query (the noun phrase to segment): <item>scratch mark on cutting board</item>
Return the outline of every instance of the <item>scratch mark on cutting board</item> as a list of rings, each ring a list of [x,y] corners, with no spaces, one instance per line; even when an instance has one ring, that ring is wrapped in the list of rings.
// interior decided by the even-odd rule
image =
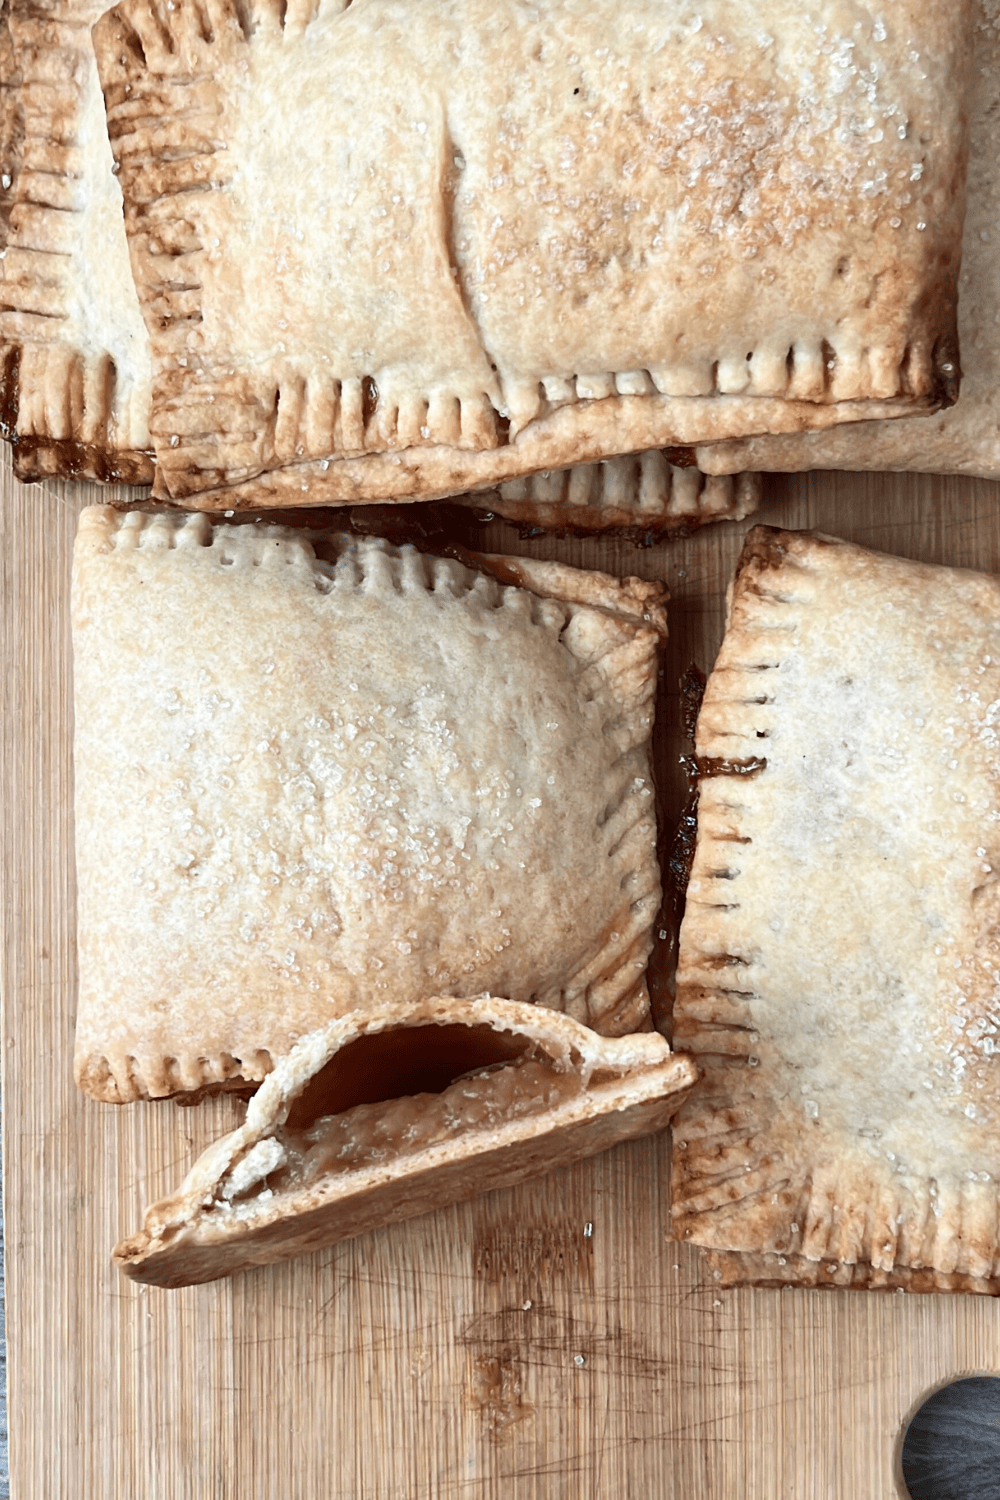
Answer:
[[[627,1331],[606,1304],[603,1318],[600,1307],[583,1316],[534,1300],[465,1318],[460,1327],[456,1341],[471,1350],[495,1356],[498,1351],[516,1350],[532,1368],[548,1368],[563,1371],[576,1356],[582,1356],[587,1366],[610,1370],[617,1374],[639,1376],[644,1380],[676,1377],[676,1358],[658,1355],[640,1336]]]

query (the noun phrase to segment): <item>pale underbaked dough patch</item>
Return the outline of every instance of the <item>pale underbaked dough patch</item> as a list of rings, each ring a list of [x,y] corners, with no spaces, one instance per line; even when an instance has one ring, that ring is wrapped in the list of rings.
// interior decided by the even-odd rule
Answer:
[[[1000,4],[995,0],[977,0],[970,116],[970,148],[959,296],[959,333],[963,370],[961,398],[956,405],[927,419],[793,436],[763,436],[698,449],[699,466],[720,475],[752,470],[795,472],[813,469],[876,470],[970,474],[994,479],[1000,477],[1000,168]]]
[[[148,343],[131,275],[123,226],[121,193],[114,172],[89,30],[103,6],[83,0],[59,0],[41,7],[32,0],[10,0],[3,35],[4,78],[0,106],[0,194],[0,285],[0,433],[13,443],[15,470],[22,479],[54,474],[149,483],[153,472],[148,420],[151,376]]]
[[[484,995],[465,1001],[431,998],[416,1005],[392,1004],[382,1016],[352,1014],[303,1039],[277,1066],[250,1103],[245,1124],[210,1148],[194,1166],[177,1193],[147,1209],[144,1230],[116,1247],[115,1262],[136,1280],[167,1286],[187,1285],[313,1250],[394,1221],[562,1166],[628,1138],[663,1128],[696,1077],[689,1059],[672,1056],[662,1038],[652,1033],[605,1040],[564,1016]],[[380,1135],[381,1151],[297,1187],[277,1178],[288,1156],[281,1130],[297,1099],[321,1070],[362,1038],[377,1043],[381,1034],[410,1031],[418,1042],[420,1029],[441,1026],[491,1031],[502,1041],[527,1043],[552,1066],[553,1079],[576,1086],[525,1113],[510,1108],[507,1118],[485,1118],[476,1101],[471,1118],[463,1118],[462,1096],[443,1107],[452,1127],[412,1146],[410,1136],[419,1136],[429,1100],[394,1099]]]
[[[736,578],[727,633],[704,697],[696,750],[706,773],[700,788],[697,844],[680,941],[675,1038],[704,1068],[704,1081],[679,1116],[675,1133],[673,1233],[724,1253],[716,1269],[732,1281],[744,1252],[746,1279],[807,1284],[893,1284],[893,1276],[918,1288],[1000,1289],[996,1132],[1000,1121],[1000,945],[997,874],[1000,858],[1000,581],[880,556],[840,542],[761,528],[751,533]]]
[[[535,6],[467,0],[417,8],[397,0],[330,0],[315,10],[260,3],[244,23],[225,0],[158,7],[150,0],[124,0],[94,31],[141,301],[152,339],[155,371],[152,425],[163,494],[213,497],[267,473],[274,499],[288,504],[303,478],[332,498],[357,500],[373,469],[381,498],[436,496],[638,449],[932,408],[955,392],[954,293],[961,222],[968,6],[910,0],[882,13],[831,3],[818,18],[785,0],[750,5],[554,0]]]
[[[649,759],[658,649],[665,635],[663,586],[521,559],[479,559],[502,578],[375,540],[257,526],[212,526],[207,517],[127,515],[99,509],[82,515],[73,590],[80,983],[75,1072],[85,1090],[109,1101],[170,1094],[232,1079],[259,1080],[296,1039],[338,1014],[436,994],[492,992],[564,1010],[609,1035],[649,1025],[645,972],[660,895]]]

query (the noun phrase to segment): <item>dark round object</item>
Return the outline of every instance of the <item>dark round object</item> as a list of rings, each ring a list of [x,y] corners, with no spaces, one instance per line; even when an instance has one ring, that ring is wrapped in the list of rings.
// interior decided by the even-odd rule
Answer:
[[[901,1463],[903,1477],[910,1500],[1000,1500],[1000,1376],[981,1375],[958,1380],[938,1390],[922,1404],[911,1420],[902,1442]]]

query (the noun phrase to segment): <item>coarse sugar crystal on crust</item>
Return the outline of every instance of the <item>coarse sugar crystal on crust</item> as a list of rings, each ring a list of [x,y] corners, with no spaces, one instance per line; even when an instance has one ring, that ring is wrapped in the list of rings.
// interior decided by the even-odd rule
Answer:
[[[832,539],[758,528],[750,533],[734,582],[727,633],[706,689],[696,734],[700,782],[697,843],[680,940],[675,1041],[705,1072],[675,1127],[672,1234],[709,1248],[720,1280],[769,1284],[902,1286],[918,1290],[1000,1291],[1000,1225],[996,1139],[1000,1116],[1000,885],[1000,580],[883,556]]]
[[[649,1026],[645,971],[660,894],[649,748],[666,595],[661,585],[507,556],[465,564],[344,534],[95,509],[82,515],[74,566],[75,741],[80,982],[75,1069],[82,1088],[116,1102],[261,1079],[298,1038],[339,1015],[433,995],[493,994],[563,1010],[606,1035]]]
[[[125,0],[99,21],[94,34],[138,290],[154,350],[153,430],[160,495],[228,509],[260,483],[274,504],[297,503],[303,489],[337,500],[436,498],[622,453],[936,409],[958,393],[955,298],[962,216],[971,25],[970,0],[902,0],[889,11],[829,3],[811,12],[789,2],[552,0],[527,8],[510,0],[455,0],[423,7],[392,0],[326,0],[315,9],[261,0],[244,10],[224,0]]]

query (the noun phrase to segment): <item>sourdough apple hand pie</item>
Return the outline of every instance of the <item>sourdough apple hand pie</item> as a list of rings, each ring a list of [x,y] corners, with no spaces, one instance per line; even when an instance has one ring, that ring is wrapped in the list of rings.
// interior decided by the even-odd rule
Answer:
[[[961,229],[971,11],[967,0],[903,0],[888,9],[828,2],[811,11],[787,0],[539,0],[448,0],[425,6],[394,0],[322,0],[314,8],[261,0],[244,9],[224,0],[122,0],[93,31],[137,286],[154,354],[152,429],[161,494],[217,505],[297,503],[303,490],[335,500],[423,498],[491,486],[527,473],[650,448],[932,410],[958,391],[954,312]]]
[[[336,1017],[426,998],[491,993],[564,1011],[607,1035],[648,1026],[645,971],[659,899],[655,809],[648,765],[658,650],[665,633],[663,586],[522,559],[481,559],[482,570],[354,536],[94,509],[82,515],[73,574],[80,978],[75,1071],[83,1089],[110,1102],[167,1095],[233,1080],[260,1080],[295,1041]]]
[[[55,474],[150,483],[153,469],[149,431],[150,352],[130,269],[123,225],[121,193],[115,176],[89,30],[105,7],[90,0],[10,0],[0,19],[0,434],[13,442],[15,471],[25,480]]]
[[[697,844],[680,941],[675,1043],[694,1055],[706,1076],[679,1115],[675,1132],[673,1233],[719,1252],[716,1267],[725,1278],[1000,1292],[1000,1161],[1000,580],[878,555],[831,539],[759,529],[750,533],[734,584],[727,633],[705,693],[696,736],[701,771]]]
[[[690,1059],[671,1056],[664,1039],[652,1033],[605,1039],[562,1014],[486,996],[463,1000],[433,998],[413,1004],[390,1003],[380,1015],[355,1012],[306,1037],[284,1056],[253,1099],[244,1124],[203,1153],[176,1194],[148,1208],[143,1230],[117,1247],[115,1261],[133,1279],[171,1287],[210,1280],[248,1267],[289,1257],[556,1167],[665,1125],[696,1075]]]

